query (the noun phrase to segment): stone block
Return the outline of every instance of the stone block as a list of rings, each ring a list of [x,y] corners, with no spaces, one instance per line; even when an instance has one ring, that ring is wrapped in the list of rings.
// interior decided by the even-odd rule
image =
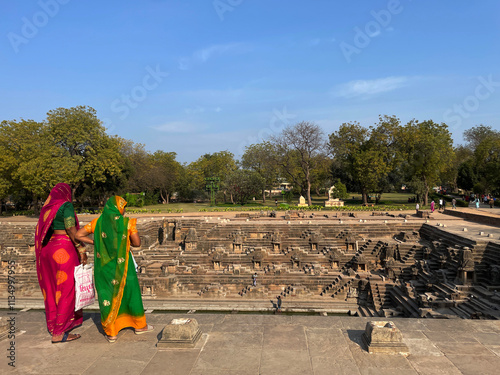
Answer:
[[[397,328],[393,322],[389,321],[371,321],[366,324],[365,332],[363,334],[363,341],[366,345],[369,353],[397,354],[408,355],[409,353],[408,347],[404,344],[401,331]]]
[[[157,346],[159,349],[178,348],[193,348],[201,337],[201,332],[198,323],[195,319],[182,318],[178,319],[172,319],[163,329],[159,340]]]

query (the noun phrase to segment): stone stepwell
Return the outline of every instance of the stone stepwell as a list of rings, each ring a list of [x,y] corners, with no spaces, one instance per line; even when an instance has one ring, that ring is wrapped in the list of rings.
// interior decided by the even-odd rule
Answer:
[[[149,301],[189,301],[194,304],[210,301],[211,305],[230,302],[258,301],[272,309],[278,295],[282,298],[285,310],[300,306],[309,311],[342,311],[369,317],[390,317],[496,319],[500,317],[500,254],[500,242],[486,237],[474,238],[459,234],[425,219],[413,219],[408,215],[362,216],[358,213],[345,213],[335,218],[310,214],[287,212],[284,217],[269,217],[259,214],[216,217],[158,217],[140,218],[138,227],[143,247],[132,250],[138,266],[138,274],[145,304]],[[7,264],[15,261],[16,297],[41,300],[35,269],[34,240],[35,222],[25,223],[4,223],[0,228],[0,297],[3,304],[7,301]]]

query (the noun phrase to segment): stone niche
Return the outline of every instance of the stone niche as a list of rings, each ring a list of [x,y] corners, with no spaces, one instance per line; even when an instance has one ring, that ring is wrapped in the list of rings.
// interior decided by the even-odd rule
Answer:
[[[237,231],[234,235],[234,237],[232,245],[233,252],[237,254],[241,254],[243,250],[243,244],[244,240],[243,235],[241,232],[242,231]]]
[[[407,346],[403,341],[403,337],[401,332],[392,321],[371,321],[366,323],[365,331],[362,336],[364,344],[366,345],[369,353],[397,354],[408,355],[409,351]]]
[[[194,228],[189,228],[188,232],[185,237],[184,242],[184,249],[187,251],[196,250],[197,248],[198,237],[197,236],[196,229]]]
[[[272,249],[274,253],[279,253],[281,249],[281,237],[279,233],[280,232],[274,232],[271,237],[271,239]]]

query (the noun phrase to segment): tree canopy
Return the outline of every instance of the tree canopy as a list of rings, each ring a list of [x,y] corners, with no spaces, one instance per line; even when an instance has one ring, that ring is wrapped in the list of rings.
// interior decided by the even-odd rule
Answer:
[[[276,189],[281,182],[291,182],[295,191],[307,197],[308,203],[312,204],[311,189],[319,195],[333,184],[342,188],[336,195],[345,196],[348,191],[361,193],[365,204],[373,192],[378,197],[385,192],[399,190],[403,184],[427,205],[429,192],[433,187],[443,185],[453,189],[459,188],[483,194],[500,194],[500,132],[482,124],[464,131],[465,144],[454,147],[448,127],[445,123],[413,120],[403,125],[397,117],[383,115],[373,126],[365,127],[357,122],[343,123],[325,139],[324,131],[316,123],[303,121],[287,127],[277,134],[262,142],[248,146],[239,161],[229,150],[204,154],[188,165],[177,162],[176,153],[164,150],[148,151],[145,146],[123,138],[108,135],[94,109],[86,105],[69,108],[59,108],[49,111],[45,120],[39,122],[32,120],[5,120],[0,123],[0,204],[9,199],[36,207],[58,181],[70,183],[79,204],[101,205],[108,195],[145,192],[147,199],[168,204],[174,193],[179,199],[192,200],[206,197],[206,178],[219,177],[221,189],[219,197],[242,203],[259,193],[266,201],[266,191]]]

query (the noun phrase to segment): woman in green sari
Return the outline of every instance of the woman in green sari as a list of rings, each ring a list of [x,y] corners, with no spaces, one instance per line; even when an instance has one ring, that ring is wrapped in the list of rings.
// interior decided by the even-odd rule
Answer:
[[[140,246],[140,239],[136,227],[137,219],[131,219],[123,216],[127,202],[119,196],[113,196],[107,202],[101,216],[79,230],[76,235],[77,240],[94,245],[94,270],[95,285],[98,297],[101,315],[101,321],[103,329],[109,342],[115,342],[119,331],[124,328],[129,327],[134,328],[136,334],[152,331],[153,327],[147,324],[144,312],[139,284],[133,260],[130,251],[130,245],[137,247]],[[94,232],[94,241],[87,236]]]

